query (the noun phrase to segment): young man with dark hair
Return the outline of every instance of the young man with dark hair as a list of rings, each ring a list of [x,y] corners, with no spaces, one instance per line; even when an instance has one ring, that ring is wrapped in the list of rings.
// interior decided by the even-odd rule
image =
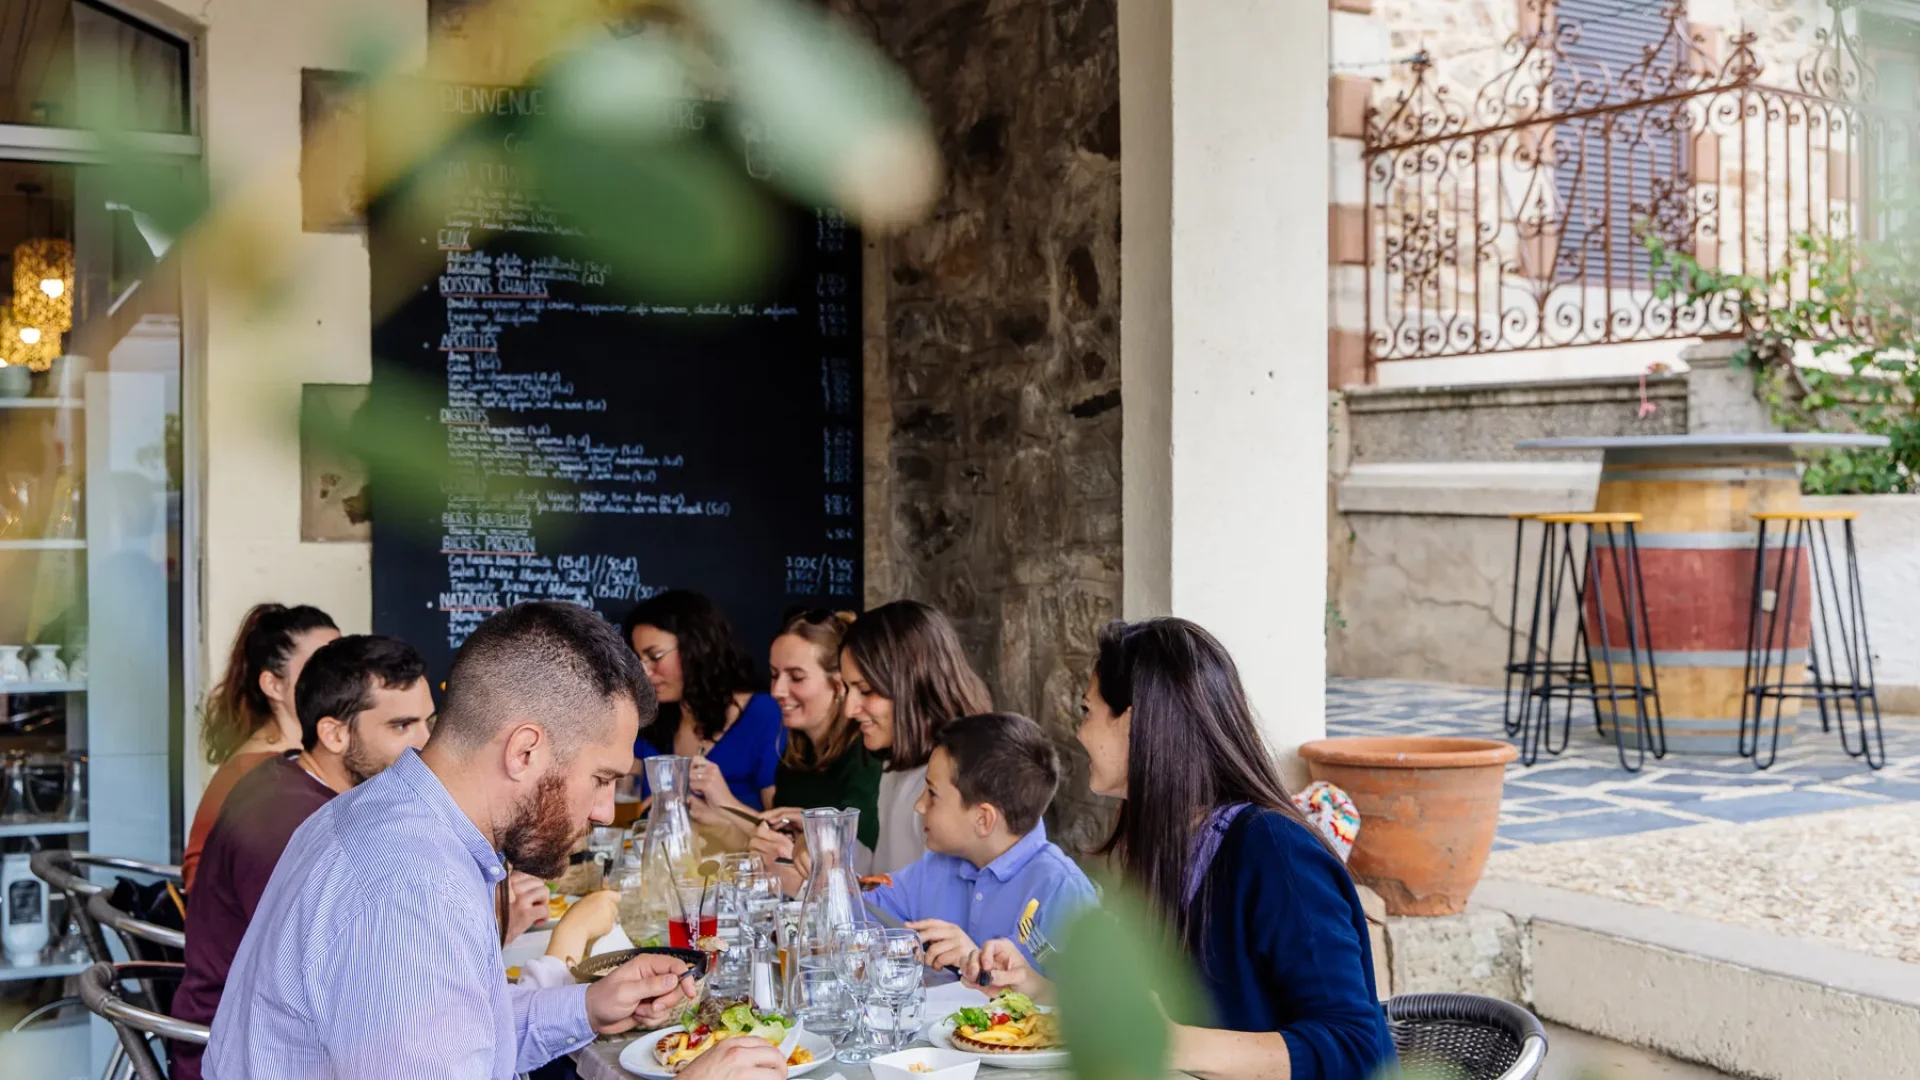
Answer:
[[[339,1077],[506,1079],[578,1049],[600,1035],[665,1024],[695,987],[685,962],[656,954],[637,957],[593,983],[533,990],[506,981],[493,897],[510,864],[540,877],[557,877],[591,824],[612,822],[614,786],[631,772],[635,737],[657,707],[637,658],[615,629],[591,611],[563,602],[532,602],[509,607],[475,628],[454,659],[439,720],[427,747],[317,811],[290,843],[234,961],[204,1061],[209,1080]],[[776,1046],[744,1037],[724,1043],[690,1065],[681,1080],[782,1080],[786,1065]]]
[[[1073,911],[1096,900],[1090,881],[1064,851],[1048,840],[1042,818],[1058,786],[1060,766],[1056,747],[1034,721],[1013,713],[991,713],[959,718],[941,728],[927,766],[925,788],[914,808],[922,815],[928,850],[918,861],[891,875],[891,882],[868,894],[874,906],[903,920],[922,937],[926,962],[935,968],[962,964],[980,940],[1016,937],[1016,925],[1029,900],[1039,901],[1038,921],[1043,931],[1058,928]]]
[[[186,918],[185,973],[173,1003],[174,1016],[197,1024],[211,1024],[220,1002],[232,961],[284,850],[300,825],[330,800],[384,770],[410,748],[417,750],[427,744],[433,706],[423,659],[409,644],[389,637],[357,635],[338,638],[317,650],[305,665],[295,689],[295,706],[302,730],[302,751],[268,760],[244,777],[229,795],[205,845]],[[197,1080],[201,1075],[201,1047],[173,1044],[174,1080]]]

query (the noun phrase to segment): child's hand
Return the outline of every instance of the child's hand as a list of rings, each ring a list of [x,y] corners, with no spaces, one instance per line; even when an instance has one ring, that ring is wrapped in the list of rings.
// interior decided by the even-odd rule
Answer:
[[[1025,993],[1037,1000],[1050,1000],[1051,984],[1030,966],[1025,956],[1011,940],[993,938],[980,949],[968,955],[961,965],[963,983],[968,987],[981,990],[991,996],[1006,990],[1013,990]]]
[[[936,918],[906,922],[905,926],[919,934],[923,947],[923,959],[928,966],[937,969],[953,966],[957,967],[976,951],[976,945],[959,926]]]

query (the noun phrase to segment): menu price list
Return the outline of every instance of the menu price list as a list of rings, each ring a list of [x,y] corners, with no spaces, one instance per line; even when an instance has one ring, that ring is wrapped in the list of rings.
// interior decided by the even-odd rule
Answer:
[[[592,229],[542,204],[517,169],[490,161],[436,164],[457,196],[428,235],[373,208],[370,246],[432,245],[438,271],[375,329],[373,396],[422,382],[439,401],[437,412],[417,419],[438,429],[440,500],[430,507],[383,500],[378,470],[373,478],[375,627],[413,640],[441,673],[459,645],[484,618],[519,601],[549,599],[582,604],[617,620],[635,603],[674,586],[705,591],[730,613],[748,645],[769,635],[786,609],[798,606],[857,607],[861,584],[857,236],[838,212],[786,206],[788,259],[772,291],[696,304],[650,301],[607,264],[579,257],[558,242]]]

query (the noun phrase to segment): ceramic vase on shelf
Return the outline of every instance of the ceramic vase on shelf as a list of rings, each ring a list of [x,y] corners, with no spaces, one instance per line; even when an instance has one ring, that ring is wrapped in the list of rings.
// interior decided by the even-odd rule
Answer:
[[[48,644],[37,644],[33,646],[34,654],[28,668],[28,676],[31,681],[47,683],[58,683],[67,681],[68,673],[66,665],[58,658],[59,646]]]
[[[84,682],[88,675],[88,667],[87,648],[84,643],[71,648],[72,658],[68,665],[68,680],[75,682]]]
[[[26,681],[28,677],[28,668],[21,656],[23,646],[0,646],[0,683]]]
[[[29,854],[7,854],[0,862],[0,945],[8,960],[16,964],[25,964],[37,959],[49,941],[47,890],[45,883],[31,872]]]

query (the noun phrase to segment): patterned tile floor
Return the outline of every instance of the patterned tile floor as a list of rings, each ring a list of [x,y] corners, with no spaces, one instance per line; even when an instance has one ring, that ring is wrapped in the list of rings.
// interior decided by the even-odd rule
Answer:
[[[1883,724],[1888,765],[1875,773],[1840,749],[1838,735],[1821,733],[1816,718],[1806,725],[1770,769],[1758,772],[1746,758],[1670,754],[1635,774],[1621,769],[1612,741],[1603,742],[1576,714],[1570,746],[1560,757],[1545,756],[1531,769],[1514,762],[1509,769],[1495,850],[1621,835],[1713,822],[1750,822],[1844,808],[1920,800],[1920,719],[1887,717]],[[1331,679],[1327,688],[1327,730],[1332,736],[1447,735],[1503,739],[1501,690],[1385,680]]]

